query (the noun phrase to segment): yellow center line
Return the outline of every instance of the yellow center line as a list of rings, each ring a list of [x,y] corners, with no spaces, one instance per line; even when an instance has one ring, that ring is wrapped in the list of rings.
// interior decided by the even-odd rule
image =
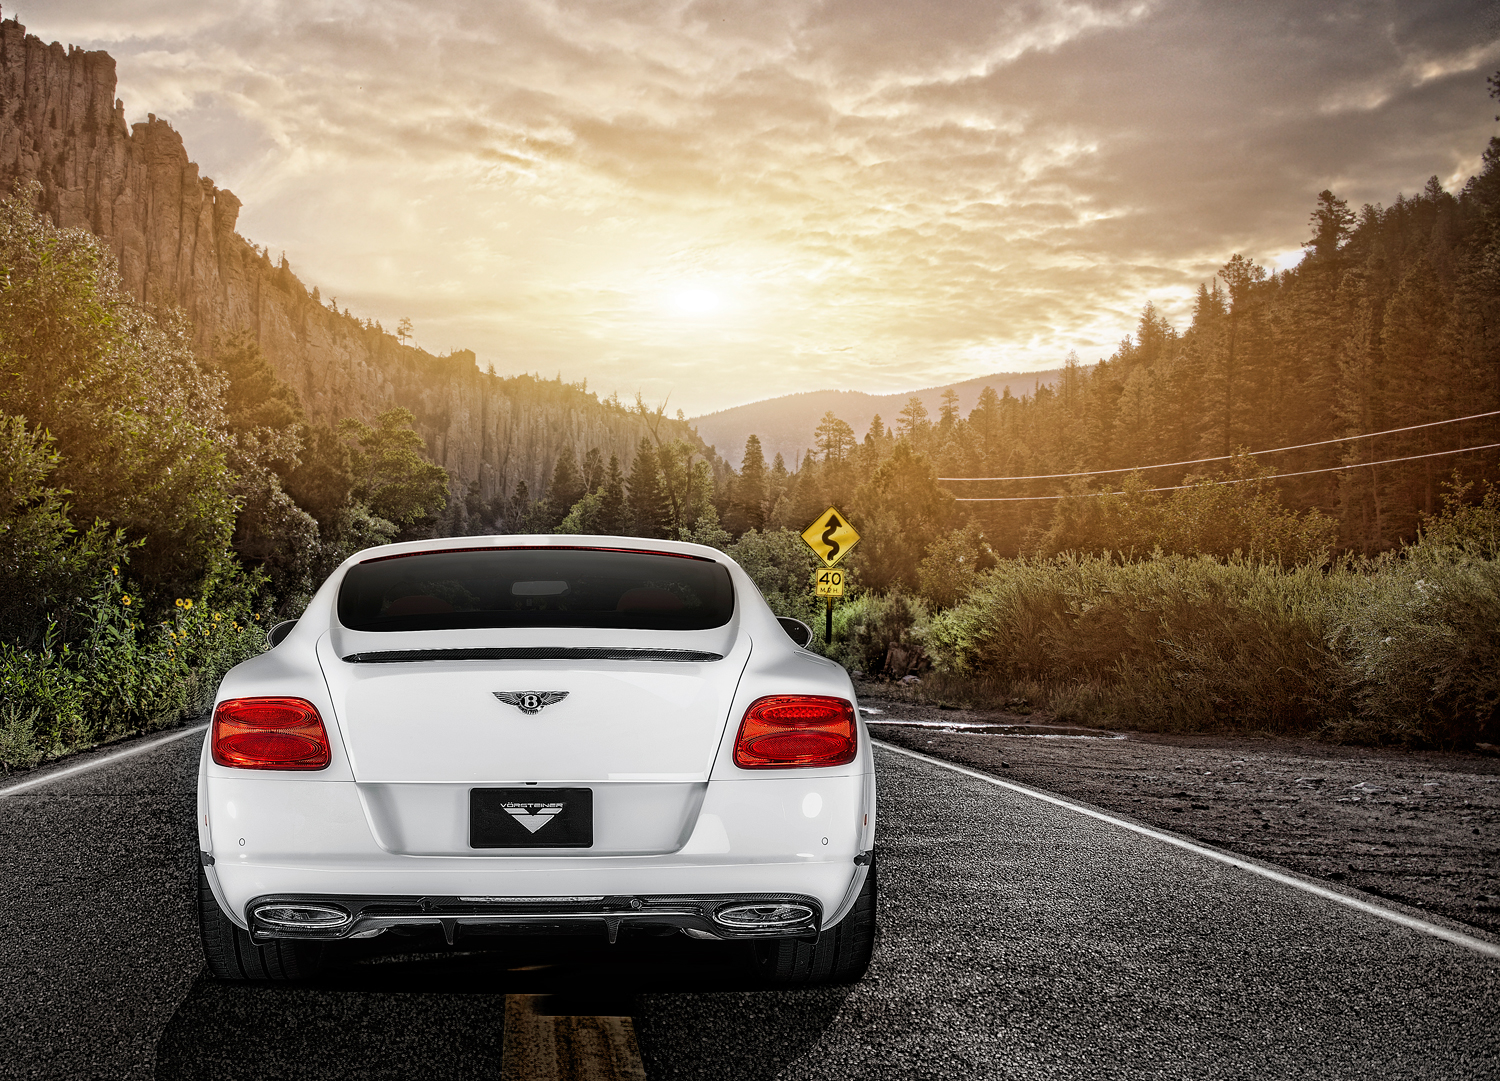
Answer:
[[[647,1081],[632,1020],[629,1016],[553,1015],[545,1012],[545,1001],[550,995],[513,994],[506,997],[501,1074],[502,1081]]]

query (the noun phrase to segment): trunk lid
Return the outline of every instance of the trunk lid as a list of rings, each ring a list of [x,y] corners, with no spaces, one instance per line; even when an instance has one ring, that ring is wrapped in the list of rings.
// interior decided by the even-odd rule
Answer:
[[[341,659],[328,637],[318,649],[356,781],[390,783],[446,782],[453,783],[640,781],[706,781],[726,724],[730,705],[751,649],[744,641],[719,660],[612,659],[604,658],[405,661],[355,664]]]

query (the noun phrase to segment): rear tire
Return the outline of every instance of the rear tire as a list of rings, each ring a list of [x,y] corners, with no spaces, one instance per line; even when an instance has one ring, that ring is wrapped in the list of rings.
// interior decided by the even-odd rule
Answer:
[[[838,924],[823,931],[815,942],[785,939],[757,944],[757,965],[762,976],[767,982],[780,986],[807,986],[856,982],[864,975],[873,952],[876,924],[877,877],[875,864],[872,860],[862,888],[852,908]]]
[[[201,940],[209,974],[217,980],[232,982],[257,981],[295,981],[311,978],[321,970],[325,946],[321,943],[276,941],[261,944],[255,943],[248,932],[235,925],[223,912],[213,894],[204,871],[200,866],[198,876],[198,903]]]

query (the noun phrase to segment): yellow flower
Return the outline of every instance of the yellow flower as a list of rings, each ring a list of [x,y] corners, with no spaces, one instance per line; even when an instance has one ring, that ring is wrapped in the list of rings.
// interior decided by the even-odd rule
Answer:
[[[119,571],[118,564],[112,567],[113,574],[118,577]]]
[[[185,605],[182,598],[178,598],[175,602],[175,607],[181,608]]]
[[[128,595],[122,595],[122,602],[125,606],[129,606],[131,603],[131,597]]]
[[[188,598],[183,601],[183,607],[186,609],[191,609],[194,603],[192,599]]]

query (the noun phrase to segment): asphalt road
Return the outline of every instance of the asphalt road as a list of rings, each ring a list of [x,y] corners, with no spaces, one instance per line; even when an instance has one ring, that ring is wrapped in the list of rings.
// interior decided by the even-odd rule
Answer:
[[[550,1014],[631,1017],[648,1078],[1317,1078],[1500,1077],[1500,961],[985,782],[881,750],[881,936],[868,978],[856,986],[781,993],[753,989],[737,948],[685,940],[494,942],[453,955],[374,940],[316,987],[219,986],[203,976],[193,906],[193,790],[199,739],[194,736],[0,800],[0,1077],[112,1078],[500,1078],[507,996]]]

